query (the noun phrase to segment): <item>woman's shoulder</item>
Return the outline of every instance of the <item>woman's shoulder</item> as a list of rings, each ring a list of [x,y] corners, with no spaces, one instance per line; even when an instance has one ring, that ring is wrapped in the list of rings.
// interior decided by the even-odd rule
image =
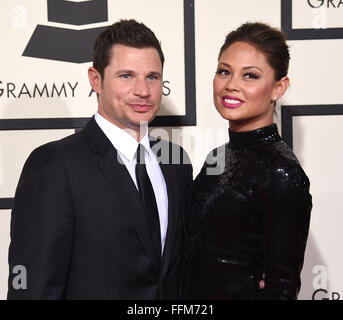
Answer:
[[[281,141],[273,143],[263,148],[257,149],[253,152],[257,153],[256,157],[262,161],[267,165],[276,169],[280,167],[301,168],[301,165],[297,157],[289,146],[282,140]]]
[[[288,145],[283,141],[279,141],[281,142],[276,143],[270,151],[270,159],[271,163],[270,169],[270,173],[272,177],[272,180],[286,184],[292,183],[295,186],[309,186],[309,180],[297,157]]]

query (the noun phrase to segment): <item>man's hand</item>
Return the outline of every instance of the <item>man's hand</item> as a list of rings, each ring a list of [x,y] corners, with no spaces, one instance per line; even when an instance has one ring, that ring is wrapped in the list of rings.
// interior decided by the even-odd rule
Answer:
[[[264,289],[265,285],[264,278],[265,278],[265,274],[263,274],[263,278],[261,281],[260,279],[259,286],[261,290]]]

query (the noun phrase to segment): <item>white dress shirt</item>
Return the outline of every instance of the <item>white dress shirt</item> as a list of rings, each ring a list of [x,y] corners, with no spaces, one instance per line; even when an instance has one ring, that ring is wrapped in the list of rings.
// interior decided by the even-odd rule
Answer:
[[[148,133],[148,129],[147,127],[145,136],[141,139],[140,143],[146,148],[147,152],[144,153],[147,172],[152,184],[156,199],[160,221],[161,241],[162,252],[163,252],[167,230],[168,222],[168,202],[167,189],[164,177],[155,154],[151,149]],[[135,155],[139,143],[129,134],[125,130],[121,129],[101,116],[100,114],[96,113],[95,116],[95,120],[104,133],[117,151],[122,161],[129,173],[138,190],[135,171],[136,163],[136,159]]]

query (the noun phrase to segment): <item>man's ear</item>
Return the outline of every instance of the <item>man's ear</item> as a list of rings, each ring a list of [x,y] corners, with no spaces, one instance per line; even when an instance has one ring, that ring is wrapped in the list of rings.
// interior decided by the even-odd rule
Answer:
[[[288,77],[286,76],[276,82],[273,92],[272,100],[276,100],[282,97],[283,95],[287,90],[289,86],[290,82]]]
[[[89,81],[94,92],[95,92],[98,94],[100,93],[102,85],[102,80],[101,76],[97,70],[93,67],[90,67],[88,70],[88,75]]]

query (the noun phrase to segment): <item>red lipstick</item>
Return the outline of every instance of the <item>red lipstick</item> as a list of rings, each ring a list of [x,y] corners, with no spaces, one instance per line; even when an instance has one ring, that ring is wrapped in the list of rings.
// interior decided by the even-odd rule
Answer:
[[[230,96],[223,96],[222,99],[222,105],[227,108],[236,108],[241,106],[244,102],[240,99],[236,97]]]

